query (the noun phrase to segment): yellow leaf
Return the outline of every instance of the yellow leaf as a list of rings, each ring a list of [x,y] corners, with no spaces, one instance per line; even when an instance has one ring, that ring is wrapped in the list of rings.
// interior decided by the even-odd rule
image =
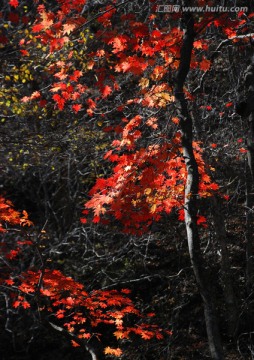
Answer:
[[[146,188],[144,191],[145,196],[146,195],[149,195],[151,193],[152,189],[150,188]]]
[[[155,204],[153,204],[151,208],[150,212],[153,213],[156,211],[157,205]]]
[[[117,339],[122,339],[124,337],[124,333],[121,331],[115,331],[114,334]]]
[[[149,79],[145,78],[141,78],[141,80],[139,82],[140,87],[143,89],[148,87],[149,85]]]
[[[108,346],[108,348],[107,346],[104,350],[104,353],[107,354],[117,356],[121,356],[122,354],[122,350],[119,348],[117,348],[115,349]]]

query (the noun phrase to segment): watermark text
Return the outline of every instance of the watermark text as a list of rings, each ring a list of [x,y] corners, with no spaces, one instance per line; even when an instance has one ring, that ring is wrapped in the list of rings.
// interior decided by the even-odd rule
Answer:
[[[211,6],[205,5],[207,6],[187,6],[174,5],[170,4],[168,5],[166,4],[156,5],[156,12],[161,13],[176,13],[181,11],[182,12],[191,12],[195,13],[196,12],[202,13],[209,12],[214,13],[218,13],[237,12],[235,13],[242,12],[248,12],[248,7],[232,7],[218,6],[220,5],[215,6]]]

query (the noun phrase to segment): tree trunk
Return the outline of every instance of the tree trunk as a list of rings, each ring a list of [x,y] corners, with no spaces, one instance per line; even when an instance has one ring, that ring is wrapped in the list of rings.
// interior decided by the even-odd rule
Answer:
[[[248,122],[247,129],[248,127],[247,140],[247,153],[248,165],[246,169],[246,234],[245,232],[246,240],[246,284],[248,291],[252,291],[251,290],[254,278],[254,264],[253,241],[254,229],[253,222],[254,218],[253,214],[254,206],[254,56],[252,56],[250,65],[246,69],[244,80],[244,85],[246,92],[246,99],[240,103],[236,104],[236,112],[243,117],[248,117]]]
[[[186,77],[189,71],[194,38],[195,37],[194,28],[194,21],[191,14],[187,13],[183,14],[186,30],[181,51],[180,65],[176,79],[176,84],[175,95],[182,134],[182,142],[183,154],[187,171],[187,176],[185,188],[185,220],[190,258],[194,273],[204,305],[204,310],[207,333],[211,356],[212,360],[222,360],[224,357],[220,337],[216,313],[209,286],[208,276],[206,275],[200,248],[200,241],[197,223],[197,202],[199,183],[199,179],[198,166],[194,154],[192,144],[192,119],[189,112],[186,99],[184,95],[183,88]]]
[[[246,238],[246,286],[249,293],[253,287],[254,273],[254,258],[253,247],[254,225],[253,223],[254,219],[254,213],[253,215],[254,207],[254,113],[253,111],[249,117],[249,126],[247,138],[247,153],[248,165],[246,169],[246,230],[245,234]],[[254,65],[253,67],[253,76],[254,74]],[[254,75],[253,80],[254,82]]]

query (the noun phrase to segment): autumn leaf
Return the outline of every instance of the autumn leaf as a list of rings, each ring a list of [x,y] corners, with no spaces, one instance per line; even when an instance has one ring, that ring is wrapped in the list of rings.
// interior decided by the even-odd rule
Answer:
[[[193,44],[194,48],[198,49],[202,49],[203,48],[203,44],[202,40],[196,40],[196,42],[195,40]]]
[[[118,330],[114,332],[114,336],[118,339],[128,338],[124,332],[119,330]]]
[[[58,94],[54,94],[56,95],[53,95],[52,99],[56,102],[59,109],[59,110],[63,110],[65,103],[65,99]]]
[[[153,332],[149,331],[141,331],[141,337],[145,340],[150,340],[153,336]]]
[[[21,304],[24,309],[30,308],[31,306],[27,301],[23,301]]]
[[[211,62],[209,62],[211,61],[204,58],[203,59],[199,64],[200,69],[204,71],[206,71],[210,69]]]
[[[63,25],[63,34],[68,34],[68,35],[75,29],[77,25],[73,23],[67,23]]]
[[[198,215],[197,218],[197,225],[202,225],[203,227],[207,227],[207,220],[204,216]]]
[[[127,43],[129,39],[129,37],[125,35],[119,35],[115,37],[114,37],[108,41],[108,44],[112,44],[113,45],[113,49],[112,51],[113,53],[117,53],[126,49],[127,47]]]
[[[75,70],[72,75],[71,74],[69,78],[72,82],[73,81],[77,82],[79,78],[83,75],[82,71],[78,70]]]
[[[69,306],[73,306],[75,303],[74,299],[71,297],[67,297],[66,300],[66,304]]]
[[[27,50],[23,49],[21,49],[20,52],[22,56],[29,56],[29,52]]]
[[[229,102],[225,104],[225,107],[229,107],[233,106],[233,102]]]
[[[175,124],[179,124],[179,118],[175,117],[172,117],[172,122]]]
[[[239,152],[245,154],[243,153],[247,153],[247,150],[246,149],[242,147],[242,148],[239,149]]]
[[[15,8],[18,7],[19,3],[18,0],[9,0],[9,4],[13,7]]]
[[[75,347],[79,347],[80,345],[76,342],[73,340],[71,340],[72,346]]]
[[[41,24],[37,24],[33,26],[32,29],[33,32],[39,32],[45,27]]]
[[[14,281],[12,279],[8,279],[4,281],[6,282],[5,283],[10,286],[14,284]]]
[[[122,350],[119,348],[112,348],[108,346],[108,348],[107,346],[104,350],[104,353],[107,355],[112,355],[118,357],[122,355]]]
[[[16,308],[20,306],[21,302],[18,300],[17,300],[11,305],[15,308]]]
[[[103,99],[104,98],[105,98],[111,94],[112,92],[112,88],[109,86],[107,85],[103,87],[101,91]]]
[[[74,104],[73,106],[72,104],[72,108],[76,114],[78,112],[81,110],[82,106],[81,104]]]
[[[227,201],[229,201],[230,197],[229,195],[223,195],[223,198]]]

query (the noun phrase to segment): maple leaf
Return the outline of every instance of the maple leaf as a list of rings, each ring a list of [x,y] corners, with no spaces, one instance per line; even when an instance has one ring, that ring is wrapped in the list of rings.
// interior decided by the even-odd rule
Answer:
[[[110,22],[109,20],[113,15],[116,11],[116,9],[110,5],[109,5],[105,7],[105,13],[97,18],[97,21],[101,23],[106,26],[106,25],[111,23]]]
[[[245,148],[241,148],[240,147],[239,152],[245,154],[243,153],[247,153],[247,150]]]
[[[184,213],[184,209],[180,209],[178,212],[178,220],[183,221],[184,221],[185,217]]]
[[[223,27],[223,30],[224,32],[228,37],[229,38],[235,37],[237,34],[238,33],[234,30],[230,28],[227,28]]]
[[[67,23],[63,25],[63,34],[65,34],[65,33],[69,35],[76,27],[77,25],[73,23]]]
[[[52,96],[53,100],[55,100],[58,106],[59,110],[63,110],[65,103],[65,99],[60,96],[59,94],[56,94]]]
[[[23,301],[21,304],[24,309],[30,308],[31,306],[27,301]]]
[[[119,348],[112,348],[108,346],[108,348],[107,346],[104,350],[104,353],[107,355],[112,355],[118,357],[122,355],[122,350]]]
[[[20,306],[21,302],[18,300],[17,300],[11,305],[15,308],[16,308]]]
[[[23,56],[29,56],[29,52],[27,50],[23,49],[21,49],[20,52],[22,55]]]
[[[82,71],[76,70],[75,70],[72,75],[70,75],[69,79],[72,81],[76,81],[74,82],[78,81],[79,78],[83,75]]]
[[[13,286],[14,282],[12,279],[9,279],[5,280],[5,282],[6,284],[11,286],[12,284]]]
[[[26,96],[22,98],[21,101],[25,103],[29,101],[30,101],[30,97]]]
[[[195,42],[194,40],[193,47],[198,49],[202,49],[203,44],[202,46],[202,40],[196,40]]]
[[[153,336],[154,335],[153,332],[149,331],[144,331],[143,329],[140,334],[143,339],[146,340],[150,340]]]
[[[19,253],[21,251],[19,250],[10,250],[8,254],[6,254],[6,258],[10,259],[11,260],[15,259]]]
[[[207,227],[207,223],[206,225],[207,220],[204,216],[198,215],[197,218],[197,223],[198,225],[202,225],[203,227]]]
[[[208,60],[204,58],[203,59],[199,64],[199,68],[204,71],[206,71],[210,69],[211,64],[210,60]]]
[[[39,24],[33,25],[32,30],[34,32],[40,32],[44,27],[40,22]]]
[[[65,310],[59,309],[56,314],[56,317],[60,319],[63,318],[64,318],[65,314]]]
[[[121,289],[121,293],[126,294],[130,294],[131,292],[131,290],[129,289]]]
[[[15,8],[19,6],[19,4],[18,0],[9,0],[9,5],[10,5]]]
[[[82,105],[80,104],[76,104],[72,105],[72,108],[76,113],[80,111],[82,107]]]
[[[212,184],[209,184],[209,189],[213,190],[214,191],[218,190],[219,188],[218,184],[214,183],[210,183]]]
[[[75,347],[79,347],[80,345],[76,342],[73,340],[71,340],[72,346]]]
[[[52,292],[48,289],[40,289],[41,294],[42,294],[46,296],[52,296]]]
[[[114,336],[118,339],[128,338],[128,333],[124,332],[120,330],[118,330],[114,332]]]
[[[179,124],[179,120],[180,121],[178,117],[172,117],[172,119],[171,119],[174,124]]]
[[[39,98],[41,95],[39,91],[35,91],[35,93],[34,91],[30,97],[31,100]]]
[[[68,296],[66,300],[67,301],[65,301],[68,306],[72,306],[76,303],[75,302],[71,296]]]
[[[110,86],[106,85],[106,86],[102,88],[101,93],[102,93],[102,97],[105,98],[111,94],[112,92],[112,88]]]
[[[112,44],[113,45],[113,49],[112,51],[113,53],[117,53],[126,49],[127,47],[127,42],[129,41],[129,37],[125,35],[119,35],[113,38],[108,41],[108,44]]]

